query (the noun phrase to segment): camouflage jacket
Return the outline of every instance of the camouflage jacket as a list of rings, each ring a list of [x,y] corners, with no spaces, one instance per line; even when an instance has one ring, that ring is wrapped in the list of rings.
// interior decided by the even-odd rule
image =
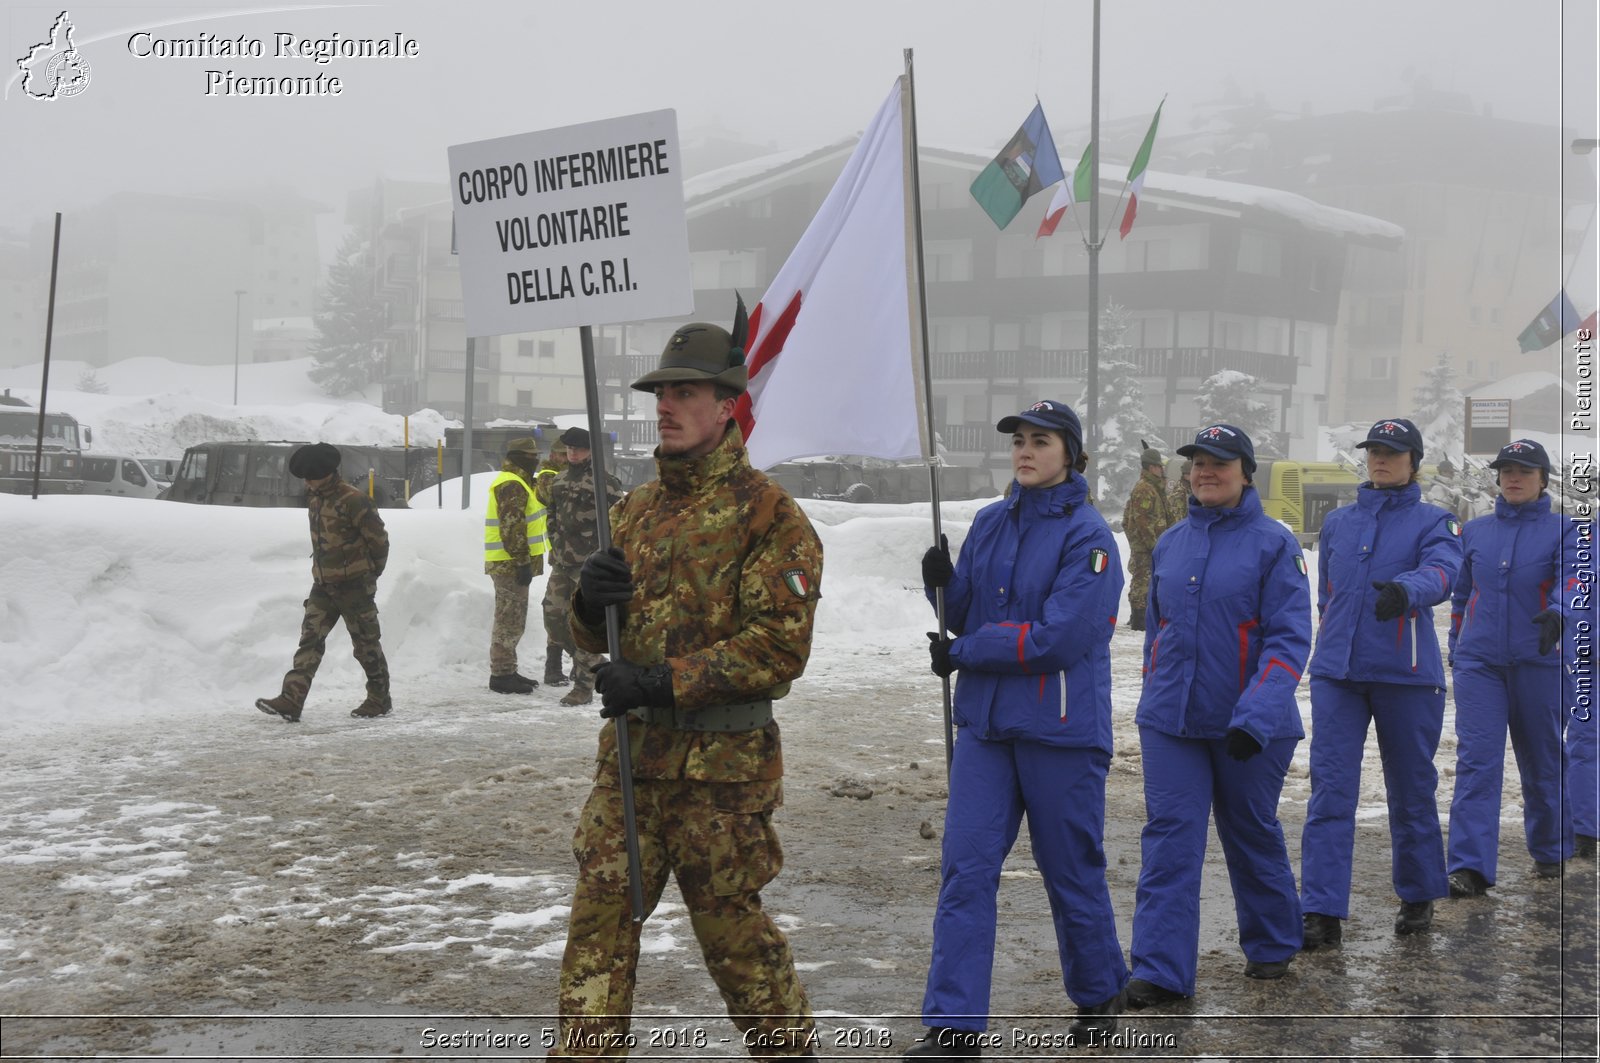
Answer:
[[[549,531],[552,541],[551,555],[553,568],[576,570],[587,556],[598,548],[598,534],[594,488],[593,463],[587,460],[581,463],[570,463],[557,478],[541,478],[541,486],[548,480]],[[608,513],[623,496],[622,484],[614,475],[606,473]]]
[[[535,475],[531,479],[535,498],[541,503],[549,507],[551,501],[550,490],[556,478],[569,464],[564,460],[558,461],[552,458],[546,458],[540,465]]]
[[[388,559],[389,543],[384,524],[372,500],[334,473],[327,483],[307,491],[307,506],[311,533],[313,581],[320,584],[340,583],[367,577],[376,578],[382,574]]]
[[[784,696],[808,661],[823,564],[822,545],[805,514],[783,488],[749,465],[739,428],[732,426],[713,452],[699,459],[658,459],[659,479],[637,488],[611,509],[612,537],[630,562],[637,592],[622,612],[621,656],[638,665],[669,663],[678,711]],[[743,797],[767,807],[777,804],[783,767],[777,721],[757,730],[731,733],[671,729],[630,720],[629,736],[636,778],[678,778],[714,782],[769,782]],[[600,736],[598,780],[616,782],[615,728],[607,723]],[[604,626],[588,628],[574,610],[570,626],[579,647],[594,652],[607,651]]]
[[[1131,491],[1123,513],[1123,528],[1131,552],[1151,552],[1163,532],[1174,523],[1169,495],[1164,478],[1158,470],[1148,467],[1141,470],[1140,478]]]
[[[1189,480],[1185,478],[1181,478],[1170,487],[1168,494],[1168,512],[1171,519],[1170,523],[1175,524],[1188,517],[1188,502],[1191,492],[1191,486]]]

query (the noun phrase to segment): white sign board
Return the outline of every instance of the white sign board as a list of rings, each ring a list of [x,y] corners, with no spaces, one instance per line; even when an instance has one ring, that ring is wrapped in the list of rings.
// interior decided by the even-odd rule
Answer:
[[[470,336],[487,336],[684,315],[694,309],[675,112],[666,110],[452,146],[448,150],[466,329]]]
[[[1510,400],[1487,400],[1471,399],[1471,427],[1476,428],[1510,428]]]

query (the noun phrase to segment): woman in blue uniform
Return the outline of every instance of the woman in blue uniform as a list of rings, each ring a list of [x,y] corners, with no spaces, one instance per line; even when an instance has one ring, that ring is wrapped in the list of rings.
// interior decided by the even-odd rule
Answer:
[[[1551,463],[1541,443],[1524,438],[1505,445],[1492,464],[1500,491],[1493,513],[1466,523],[1463,533],[1464,562],[1453,592],[1450,646],[1458,744],[1455,788],[1449,816],[1448,869],[1452,897],[1480,896],[1496,882],[1504,756],[1508,730],[1521,778],[1526,842],[1538,877],[1557,877],[1572,852],[1572,821],[1563,797],[1566,755],[1563,746],[1565,688],[1559,649],[1563,625],[1563,532],[1576,526],[1552,510],[1547,489]]]
[[[1359,447],[1367,450],[1368,480],[1359,487],[1357,501],[1330,512],[1320,533],[1318,602],[1321,624],[1311,666],[1312,737],[1310,746],[1311,792],[1302,838],[1301,904],[1304,911],[1304,948],[1339,946],[1349,909],[1356,815],[1364,747],[1369,726],[1376,727],[1387,795],[1394,889],[1401,902],[1393,927],[1400,935],[1429,929],[1435,900],[1447,894],[1444,848],[1436,800],[1437,774],[1433,761],[1443,727],[1444,675],[1431,608],[1448,598],[1461,563],[1460,523],[1449,511],[1421,501],[1417,474],[1424,451],[1422,435],[1410,421],[1396,417],[1375,423]]]
[[[1256,467],[1252,441],[1240,428],[1220,423],[1204,429],[1177,453],[1193,459],[1187,517],[1163,535],[1155,547],[1146,617],[1144,684],[1136,718],[1140,733],[1147,818],[1141,839],[1142,861],[1133,920],[1133,975],[1127,993],[1129,1007],[1146,1007],[1193,996],[1199,951],[1201,876],[1212,814],[1226,858],[1247,977],[1281,978],[1301,944],[1301,912],[1276,806],[1293,752],[1304,733],[1295,696],[1311,642],[1310,592],[1303,555],[1292,532],[1266,515],[1251,480]]]
[[[1102,516],[1086,502],[1087,482],[1073,471],[1083,445],[1079,419],[1066,404],[1045,400],[997,423],[1010,436],[1015,480],[1007,497],[978,511],[953,569],[946,549],[930,548],[922,562],[929,600],[944,586],[947,623],[955,638],[930,634],[933,670],[944,677],[958,672],[952,712],[959,731],[952,760],[932,954],[923,1007],[928,1036],[905,1054],[907,1059],[976,1058],[989,1011],[999,875],[1026,812],[1032,848],[1051,906],[1066,992],[1079,1011],[1068,1032],[1081,1039],[1114,1031],[1127,977],[1108,891],[1103,844],[1105,785],[1112,750],[1109,647],[1124,579],[1115,542]]]

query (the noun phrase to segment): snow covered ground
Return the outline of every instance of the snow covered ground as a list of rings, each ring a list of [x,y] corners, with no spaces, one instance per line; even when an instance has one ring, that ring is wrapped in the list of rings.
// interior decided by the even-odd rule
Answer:
[[[286,1058],[374,1053],[447,1057],[423,1044],[424,1016],[442,1031],[484,1028],[473,1016],[512,1016],[496,1029],[537,1034],[552,1004],[574,866],[567,838],[588,786],[597,719],[557,704],[558,689],[510,699],[485,690],[492,592],[481,570],[481,481],[470,510],[459,510],[459,484],[421,496],[412,510],[385,511],[393,553],[377,597],[397,708],[383,721],[351,720],[363,683],[342,628],[335,630],[302,723],[292,727],[253,710],[253,699],[276,691],[293,649],[310,574],[303,511],[196,506],[140,499],[0,496],[0,676],[0,894],[0,1015],[9,1016],[6,1053],[159,1052],[205,1058],[268,1052]],[[789,779],[781,824],[789,865],[766,894],[792,942],[834,1056],[896,1056],[916,1032],[944,801],[938,684],[927,672],[918,560],[930,538],[929,507],[805,502],[827,551],[812,659],[782,711]],[[1499,897],[1478,905],[1445,905],[1427,941],[1393,937],[1385,805],[1372,748],[1361,811],[1355,911],[1343,955],[1301,960],[1282,984],[1243,980],[1226,874],[1214,843],[1203,894],[1202,983],[1191,1010],[1130,1020],[1152,1038],[1134,1054],[1386,1053],[1560,1050],[1563,993],[1593,1013],[1593,867],[1550,885],[1527,875],[1514,770],[1508,773]],[[1058,1032],[1064,1010],[1048,915],[1024,837],[1006,868],[994,1007],[1020,1029]],[[1115,758],[1108,802],[1108,867],[1124,947],[1128,942],[1143,809],[1133,712],[1139,691],[1139,635],[1119,628],[1114,641]],[[720,1010],[681,907],[671,892],[645,928],[639,1006],[641,1032]],[[215,397],[152,392],[52,398],[114,439],[176,439],[186,417],[219,416]],[[275,384],[250,380],[248,425],[279,424],[264,436],[355,440],[336,433],[392,430],[398,420],[358,405],[267,401]],[[741,1054],[724,1019],[706,1020],[710,1045],[642,1044],[637,1053],[693,1058]],[[1293,856],[1310,786],[1302,742],[1281,805]],[[945,505],[945,529],[958,550],[978,501]],[[1582,916],[1573,974],[1564,969],[1562,905]],[[522,647],[536,676],[545,640],[534,608]],[[1455,743],[1447,722],[1439,802],[1448,807]],[[152,1017],[44,1020],[42,1014]]]

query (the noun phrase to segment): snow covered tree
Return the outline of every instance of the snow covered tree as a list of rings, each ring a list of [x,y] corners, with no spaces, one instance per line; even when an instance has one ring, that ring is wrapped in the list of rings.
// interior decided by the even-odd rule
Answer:
[[[1125,337],[1132,320],[1127,308],[1109,301],[1099,316],[1099,360],[1098,364],[1100,444],[1090,457],[1091,492],[1103,506],[1117,512],[1140,475],[1141,439],[1155,446],[1162,437],[1145,410],[1143,389]],[[1081,415],[1087,416],[1088,397],[1086,386],[1076,406]]]
[[[77,382],[77,391],[94,394],[105,394],[109,392],[109,386],[100,379],[93,368],[87,368],[80,375]]]
[[[1452,454],[1461,455],[1464,443],[1464,397],[1455,384],[1455,371],[1448,352],[1441,352],[1435,366],[1423,372],[1422,381],[1413,393],[1414,422],[1421,432],[1431,461],[1436,455]]]
[[[317,333],[309,348],[316,363],[308,372],[309,378],[331,396],[338,397],[360,390],[381,377],[384,366],[384,348],[380,338],[385,323],[385,311],[375,294],[370,250],[355,232],[346,235],[335,262],[331,266],[319,309],[314,318]]]
[[[1200,427],[1218,423],[1226,423],[1242,429],[1250,436],[1259,457],[1273,450],[1277,417],[1272,407],[1254,397],[1260,389],[1255,376],[1236,370],[1222,370],[1203,381],[1197,399]]]

